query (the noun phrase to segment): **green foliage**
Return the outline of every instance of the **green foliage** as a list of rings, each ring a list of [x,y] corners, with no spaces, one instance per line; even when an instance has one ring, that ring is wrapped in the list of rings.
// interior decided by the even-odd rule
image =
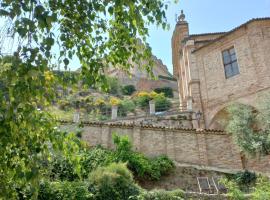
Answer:
[[[173,98],[173,92],[172,88],[168,87],[165,87],[161,88],[157,88],[153,90],[157,93],[162,93],[166,96],[164,97]]]
[[[99,167],[103,167],[109,165],[111,162],[112,164],[112,152],[101,147],[96,147],[94,148],[89,149],[84,153],[83,158],[81,163],[83,170],[83,175],[84,177],[88,177],[88,174]]]
[[[114,158],[116,162],[127,162],[128,164],[128,168],[133,172],[135,176],[139,177],[143,177],[147,174],[146,173],[151,171],[151,167],[149,163],[147,158],[142,154],[135,152],[132,151],[132,145],[128,137],[129,136],[123,136],[121,137],[115,134],[114,133],[113,138],[114,143],[116,146],[116,150],[114,154]]]
[[[55,129],[55,123],[48,112],[39,109],[54,101],[55,93],[55,78],[52,71],[55,66],[64,66],[66,70],[75,55],[79,58],[81,66],[81,74],[84,81],[91,86],[101,83],[104,89],[108,87],[104,73],[105,68],[110,64],[128,71],[131,66],[126,60],[131,59],[138,64],[140,60],[150,60],[142,65],[150,74],[152,63],[151,58],[151,50],[146,41],[149,24],[162,25],[163,29],[167,27],[165,12],[168,5],[161,0],[146,2],[142,0],[129,1],[99,1],[79,0],[75,2],[71,0],[66,0],[63,4],[61,0],[50,1],[8,0],[1,0],[0,17],[6,17],[12,24],[13,29],[8,31],[18,36],[20,41],[26,41],[21,43],[14,53],[14,57],[7,62],[7,60],[0,60],[0,80],[1,84],[0,97],[0,154],[5,156],[0,157],[0,198],[13,199],[16,195],[16,187],[22,187],[29,183],[33,191],[42,177],[41,171],[45,170],[42,165],[44,159],[49,157],[49,149],[61,149],[69,159],[77,163],[77,154],[72,151],[77,149],[74,145],[66,145],[67,139],[61,140]],[[56,43],[59,47],[59,51],[52,50]],[[142,39],[139,46],[137,37]],[[60,56],[55,55],[57,51]]]
[[[247,171],[241,172],[240,172],[234,175],[234,178],[237,183],[241,185],[249,186],[255,184],[257,178],[256,173],[252,172],[245,170]]]
[[[159,94],[153,91],[149,93],[147,92],[141,91],[143,92],[140,92],[134,96],[134,100],[137,105],[142,108],[145,109],[149,107],[149,101],[153,100],[155,101],[156,111],[159,112],[168,110],[171,106],[171,102],[165,97],[163,93],[161,93]]]
[[[89,184],[86,182],[81,182],[83,181],[77,182],[66,182],[68,181],[60,182],[52,182],[42,181],[40,185],[38,196],[38,200],[54,200],[58,199],[65,200],[94,200],[93,195],[93,194],[88,191]]]
[[[137,105],[141,108],[143,109],[147,109],[149,106],[149,101],[153,99],[148,95],[141,95],[143,96],[139,96],[135,97],[135,101],[136,105]]]
[[[120,90],[119,92],[120,85],[117,79],[118,78],[111,77],[107,77],[108,85],[109,85],[108,92],[110,94],[116,95],[119,94]]]
[[[58,104],[60,109],[63,110],[67,111],[68,110],[70,109],[71,105],[69,101],[65,100],[59,100]]]
[[[59,155],[54,157],[52,163],[51,161],[50,166],[51,170],[49,175],[52,180],[69,181],[73,181],[79,179],[79,176],[75,170],[73,163],[72,163],[67,159],[63,156]]]
[[[269,178],[260,177],[257,181],[256,184],[251,191],[252,191],[250,194],[250,198],[247,199],[256,200],[266,200],[270,199],[270,183]],[[242,200],[246,199],[244,194],[239,188],[239,187],[236,182],[233,181],[223,180],[222,181],[227,188],[228,188],[228,192],[227,196],[228,196],[230,200]]]
[[[135,103],[131,100],[127,99],[123,99],[125,100],[122,100],[118,108],[119,110],[120,115],[125,116],[126,116],[128,112],[134,112],[136,107]]]
[[[171,102],[163,95],[160,94],[158,95],[154,98],[155,104],[155,108],[157,112],[160,112],[168,110],[171,106]]]
[[[132,175],[127,169],[125,164],[121,163],[115,164],[117,163],[113,163],[108,166],[99,168],[92,172],[91,172],[89,176],[90,190],[94,195],[94,199],[97,200],[125,200],[130,198],[130,197],[139,195],[140,191],[140,188],[135,184],[133,180]]]
[[[142,193],[138,198],[138,200],[183,200],[184,198],[184,192],[181,190],[168,191],[162,190],[153,190],[155,191],[146,192]]]
[[[125,95],[132,95],[136,90],[135,86],[133,85],[126,85],[122,87],[122,94]]]
[[[240,104],[234,104],[229,107],[228,111],[230,115],[230,119],[226,128],[227,132],[232,133],[235,140],[241,149],[243,151],[251,155],[259,154],[264,155],[270,155],[270,121],[269,123],[270,114],[269,97],[265,97],[265,102],[260,104],[261,109],[255,112],[253,108]]]
[[[245,197],[243,193],[240,189],[236,182],[230,181],[223,179],[225,180],[221,180],[222,184],[224,184],[227,189],[228,189],[228,191],[227,195],[230,200],[245,200]]]
[[[151,179],[155,180],[159,180],[161,177],[162,176],[167,174],[172,170],[173,170],[175,166],[172,160],[171,160],[166,156],[158,156],[160,157],[156,157],[150,160],[151,166]]]
[[[155,180],[159,180],[161,176],[168,173],[175,167],[173,162],[167,157],[165,156],[161,156],[154,158],[150,159],[146,157],[142,154],[137,152],[132,151],[132,145],[128,137],[129,136],[123,136],[121,137],[115,134],[114,133],[113,138],[114,144],[116,145],[116,149],[114,153],[114,160],[117,162],[127,162],[128,167],[133,173],[136,178],[141,180],[146,179]]]
[[[252,196],[251,200],[265,200],[270,199],[270,183],[269,179],[265,178],[261,178],[257,181],[256,186],[254,189],[254,193],[253,191]]]

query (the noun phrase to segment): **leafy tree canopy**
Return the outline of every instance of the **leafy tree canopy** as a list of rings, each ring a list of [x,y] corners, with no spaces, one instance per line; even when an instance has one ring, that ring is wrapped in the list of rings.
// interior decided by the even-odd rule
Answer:
[[[74,56],[78,56],[81,66],[81,73],[88,84],[93,85],[103,82],[103,88],[107,88],[104,73],[106,65],[119,66],[127,71],[131,66],[126,60],[130,58],[136,62],[150,57],[151,51],[146,42],[148,31],[147,26],[152,23],[166,27],[165,11],[167,7],[167,1],[159,0],[64,0],[1,0],[0,5],[0,19],[6,18],[11,25],[9,31],[13,37],[19,37],[18,47],[12,57],[0,59],[0,155],[0,195],[8,199],[16,198],[16,191],[27,187],[35,191],[46,167],[46,160],[50,159],[52,153],[61,150],[72,163],[78,163],[80,158],[77,152],[77,143],[72,141],[72,137],[63,135],[55,127],[54,119],[42,109],[53,100],[55,95],[54,86],[58,78],[51,72],[55,65],[62,64],[67,68]],[[150,71],[151,62],[141,66]],[[136,38],[140,38],[143,45],[139,45]],[[52,49],[56,47],[60,50],[56,52]],[[79,165],[75,170],[80,171]]]
[[[232,133],[234,137],[236,142],[242,150],[250,155],[257,155],[255,154],[264,155],[270,155],[270,120],[269,122],[270,116],[270,99],[267,95],[260,101],[257,112],[253,107],[240,104],[234,104],[229,107],[228,111],[230,115],[230,119],[226,129],[228,133]]]

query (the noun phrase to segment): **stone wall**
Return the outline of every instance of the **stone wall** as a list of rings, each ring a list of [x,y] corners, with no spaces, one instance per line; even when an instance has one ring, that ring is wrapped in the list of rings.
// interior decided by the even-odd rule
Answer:
[[[84,126],[82,138],[93,146],[100,144],[108,148],[113,148],[112,138],[112,134],[116,133],[120,135],[128,135],[134,145],[134,149],[144,153],[149,156],[155,156],[164,154],[169,156],[169,157],[177,162],[198,165],[208,166],[222,169],[241,170],[242,168],[242,163],[239,151],[236,145],[232,141],[231,136],[221,131],[210,130],[198,131],[191,129],[183,129],[159,127],[118,124],[108,125],[110,124],[94,123],[89,123]],[[263,172],[270,173],[270,156],[266,157],[248,159],[247,166],[249,170],[255,170],[259,172]]]

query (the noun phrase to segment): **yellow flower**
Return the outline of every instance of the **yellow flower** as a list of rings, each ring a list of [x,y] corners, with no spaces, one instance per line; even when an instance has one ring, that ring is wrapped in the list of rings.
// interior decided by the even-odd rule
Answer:
[[[45,74],[45,80],[49,82],[53,80],[54,78],[54,76],[52,72],[48,71],[46,71]]]
[[[95,106],[99,106],[100,105],[105,104],[105,103],[104,99],[100,98],[96,99],[96,101],[94,103]]]
[[[137,94],[136,96],[138,97],[149,96],[149,93],[144,91],[142,91],[138,93]]]
[[[149,96],[153,99],[160,95],[161,94],[159,94],[154,91],[152,91]]]
[[[112,106],[116,106],[120,104],[121,102],[121,100],[115,97],[111,97],[110,99],[110,103]]]

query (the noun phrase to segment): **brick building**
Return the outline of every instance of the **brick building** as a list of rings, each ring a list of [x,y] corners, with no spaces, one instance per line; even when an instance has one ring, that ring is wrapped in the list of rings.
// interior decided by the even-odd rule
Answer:
[[[179,95],[181,107],[187,107],[196,112],[201,111],[203,114],[201,118],[201,124],[206,128],[223,129],[224,125],[223,121],[227,119],[226,107],[232,102],[236,102],[251,106],[256,109],[258,98],[266,93],[270,92],[270,18],[261,18],[253,19],[228,32],[209,33],[197,34],[189,34],[189,26],[182,11],[178,19],[172,38],[172,48],[173,70],[175,76],[178,80]]]

